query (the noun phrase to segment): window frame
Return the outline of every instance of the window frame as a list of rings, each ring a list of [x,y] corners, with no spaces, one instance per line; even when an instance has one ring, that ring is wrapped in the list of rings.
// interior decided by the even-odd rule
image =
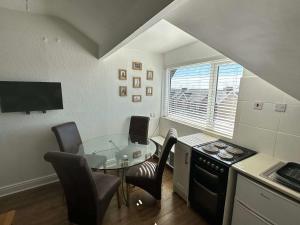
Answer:
[[[214,127],[215,126],[214,117],[216,105],[217,92],[218,88],[219,68],[220,65],[229,64],[237,64],[237,63],[227,58],[225,59],[210,61],[203,61],[198,63],[194,63],[177,66],[166,68],[166,74],[163,87],[164,87],[164,91],[162,101],[163,110],[162,111],[163,117],[176,122],[203,130],[231,139],[233,138],[233,135],[235,126],[237,110],[238,107],[236,105],[235,111],[234,122],[233,126],[232,135],[229,135],[225,133],[217,131]],[[178,118],[169,115],[169,99],[171,87],[171,81],[170,76],[172,71],[176,69],[192,66],[200,65],[204,64],[208,64],[208,63],[212,65],[211,69],[210,76],[209,86],[207,111],[208,115],[207,114],[208,121],[205,126],[202,126],[200,122],[198,123],[188,122],[183,119]],[[244,68],[242,66],[242,72],[241,77],[243,77],[243,72]],[[240,88],[240,83],[239,86]]]

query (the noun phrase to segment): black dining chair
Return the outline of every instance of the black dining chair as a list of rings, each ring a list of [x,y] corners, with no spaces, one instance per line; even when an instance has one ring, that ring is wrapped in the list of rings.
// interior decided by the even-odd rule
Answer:
[[[150,118],[149,117],[139,116],[132,116],[130,120],[129,135],[130,140],[134,143],[137,142],[140,144],[147,144],[148,136],[149,122]]]
[[[120,178],[110,175],[95,172],[91,172],[90,168],[87,165],[86,159],[81,156],[69,153],[59,152],[49,152],[45,154],[44,159],[52,164],[62,185],[65,194],[68,211],[68,218],[70,223],[81,225],[101,225],[105,213],[114,194],[117,193],[118,205],[120,208],[120,199],[119,192]]]
[[[78,153],[79,147],[82,143],[81,137],[75,122],[68,122],[53,127],[51,128],[55,135],[60,148],[61,153],[62,152],[71,153],[75,154]]]
[[[173,128],[169,130],[169,131],[166,137],[162,148],[162,152],[158,163],[155,163],[147,161],[137,166],[132,167],[128,170],[126,174],[127,192],[127,200],[129,203],[129,184],[139,187],[143,189],[149,193],[157,200],[161,201],[161,192],[162,178],[164,170],[167,160],[169,154],[172,148],[177,142],[177,131]]]
[[[53,127],[51,128],[54,133],[58,143],[61,152],[76,154],[79,152],[79,148],[82,143],[81,137],[78,129],[75,122],[68,122]],[[98,167],[104,166],[105,167],[105,163],[107,162],[107,158],[104,156],[93,155],[92,157],[96,162],[97,160]],[[93,171],[97,171],[98,169],[93,167]],[[104,167],[103,172],[106,173],[106,170]],[[86,155],[87,158],[90,155]]]

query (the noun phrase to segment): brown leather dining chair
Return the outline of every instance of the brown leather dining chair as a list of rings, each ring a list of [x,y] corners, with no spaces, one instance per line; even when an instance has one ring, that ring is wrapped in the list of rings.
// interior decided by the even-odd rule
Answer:
[[[78,153],[80,145],[82,144],[82,140],[78,129],[75,122],[68,122],[53,127],[51,128],[54,133],[58,143],[61,152],[76,154]],[[105,156],[101,156],[97,155],[92,157],[97,161],[98,167],[105,165],[107,159]],[[93,171],[97,171],[99,169],[94,168]],[[103,172],[106,173],[106,169],[103,169]]]
[[[53,127],[51,128],[55,135],[60,148],[61,153],[62,152],[73,153],[77,153],[79,149],[79,147],[82,143],[81,137],[75,122],[68,122]]]
[[[139,116],[132,116],[130,120],[129,133],[129,137],[132,143],[137,142],[140,144],[147,144],[148,136],[149,121],[150,119],[149,117]]]
[[[60,152],[49,152],[45,154],[44,159],[52,164],[62,185],[65,194],[68,211],[68,218],[70,223],[81,225],[101,225],[105,213],[114,194],[117,193],[119,208],[120,206],[120,202],[118,189],[120,184],[120,178],[110,175],[94,172],[93,173],[87,165],[86,159],[81,156],[73,154]]]
[[[173,128],[169,130],[169,131],[165,139],[162,150],[162,153],[158,163],[155,163],[147,161],[138,166],[132,167],[128,170],[126,174],[127,192],[127,198],[129,203],[129,184],[139,187],[143,189],[149,193],[157,200],[161,200],[161,189],[163,172],[165,167],[168,156],[173,146],[173,145],[177,143],[177,131]]]

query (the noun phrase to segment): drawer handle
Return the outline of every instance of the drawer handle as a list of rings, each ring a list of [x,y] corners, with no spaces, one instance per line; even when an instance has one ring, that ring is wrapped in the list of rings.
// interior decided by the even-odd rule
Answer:
[[[185,153],[185,162],[186,166],[188,163],[188,159],[189,153]]]
[[[262,197],[268,200],[272,200],[270,198],[263,193],[260,193],[261,197]]]

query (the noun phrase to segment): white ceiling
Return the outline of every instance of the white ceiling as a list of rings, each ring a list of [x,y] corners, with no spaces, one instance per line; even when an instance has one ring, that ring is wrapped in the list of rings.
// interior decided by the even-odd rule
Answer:
[[[97,43],[99,48],[99,57],[104,55],[151,19],[172,2],[174,0],[90,0],[28,0],[29,13],[36,13],[59,17],[67,22],[89,37],[91,41]],[[22,11],[26,11],[26,0],[0,0],[0,7]]]
[[[169,51],[198,41],[198,40],[189,34],[183,31],[165,20],[162,20],[157,23],[144,32],[138,36],[125,46],[125,47],[129,48],[134,49],[156,53],[164,53]]]
[[[228,0],[224,1],[216,0],[186,0],[180,7],[173,11],[167,20],[197,38],[256,74],[265,80],[287,93],[299,99],[300,99],[300,75],[299,71],[300,55],[300,0]]]

